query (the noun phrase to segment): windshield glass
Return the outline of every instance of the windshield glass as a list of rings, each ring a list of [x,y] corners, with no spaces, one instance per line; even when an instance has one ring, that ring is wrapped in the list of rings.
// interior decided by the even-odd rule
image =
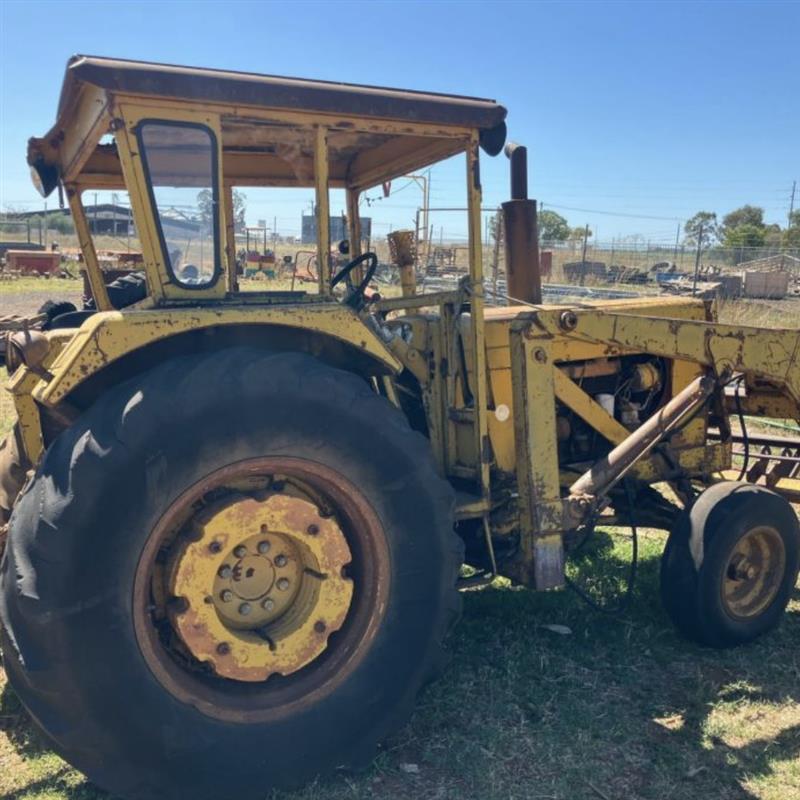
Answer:
[[[163,121],[144,121],[139,128],[139,141],[166,264],[174,281],[187,288],[204,288],[215,282],[220,273],[219,240],[219,201],[216,177],[216,144],[213,133],[205,126]]]

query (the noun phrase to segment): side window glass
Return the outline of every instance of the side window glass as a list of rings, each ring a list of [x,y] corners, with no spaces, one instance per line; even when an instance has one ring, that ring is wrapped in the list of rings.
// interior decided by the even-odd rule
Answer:
[[[220,273],[219,216],[216,145],[213,134],[208,128],[200,125],[159,121],[144,121],[139,128],[139,142],[164,256],[170,274],[177,283],[187,288],[202,288],[214,284]]]

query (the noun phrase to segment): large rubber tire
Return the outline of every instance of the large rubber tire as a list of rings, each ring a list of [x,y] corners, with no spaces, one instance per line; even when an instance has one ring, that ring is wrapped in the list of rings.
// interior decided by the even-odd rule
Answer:
[[[750,642],[778,625],[787,606],[797,579],[800,562],[800,529],[795,511],[787,501],[770,490],[746,483],[723,482],[706,489],[688,510],[680,515],[669,537],[661,562],[661,593],[663,606],[678,629],[688,639],[707,646],[725,648]],[[785,554],[785,566],[777,592],[771,602],[757,614],[746,618],[731,616],[722,599],[722,583],[730,556],[738,540],[749,531],[761,525],[773,526],[782,540]]]
[[[58,752],[100,786],[126,798],[263,798],[271,787],[292,787],[341,766],[362,766],[371,760],[377,744],[409,718],[417,692],[444,663],[443,638],[461,611],[455,584],[464,549],[453,529],[454,496],[450,486],[435,471],[427,440],[410,430],[403,416],[357,377],[296,353],[268,354],[242,347],[218,353],[173,360],[112,390],[53,443],[12,513],[9,542],[1,572],[0,618],[4,627],[4,663],[11,685]],[[385,612],[367,650],[348,678],[300,711],[248,722],[219,719],[175,698],[147,667],[133,627],[133,581],[143,544],[165,508],[189,486],[228,463],[266,455],[305,457],[334,469],[366,496],[382,525],[391,569]]]

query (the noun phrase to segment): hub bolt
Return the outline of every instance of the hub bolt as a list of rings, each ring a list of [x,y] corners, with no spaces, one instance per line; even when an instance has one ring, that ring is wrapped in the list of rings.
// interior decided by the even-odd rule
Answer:
[[[242,603],[239,607],[238,611],[241,615],[246,616],[250,614],[252,609],[250,603]]]
[[[231,590],[226,590],[221,591],[220,597],[223,602],[230,602],[233,598],[233,594]]]
[[[260,554],[266,554],[270,549],[270,541],[265,540],[258,543],[257,549]]]
[[[226,655],[230,653],[230,646],[227,642],[223,642],[218,645],[216,649],[217,653],[221,655]]]
[[[277,588],[282,591],[288,590],[289,586],[289,579],[285,578],[280,578],[277,582]]]
[[[287,565],[287,557],[282,554],[275,557],[275,566],[281,568]]]
[[[222,545],[217,541],[212,541],[209,545],[210,552],[214,553],[218,553],[222,550]]]
[[[310,524],[307,529],[307,533],[310,535],[317,535],[319,532],[319,527],[315,524]]]
[[[325,632],[326,628],[326,624],[320,620],[315,623],[314,628],[315,631],[320,634]]]
[[[234,550],[234,555],[238,558],[242,558],[247,555],[247,550],[245,546],[239,544]]]
[[[231,577],[232,571],[231,567],[226,563],[219,568],[218,573],[219,577],[226,579]]]
[[[268,597],[262,601],[262,608],[268,611],[274,610],[275,603],[273,599]]]

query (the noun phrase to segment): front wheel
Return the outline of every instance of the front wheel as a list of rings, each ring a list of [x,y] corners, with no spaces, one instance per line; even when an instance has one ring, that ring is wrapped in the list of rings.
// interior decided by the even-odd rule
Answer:
[[[800,530],[795,512],[787,501],[770,490],[745,483],[723,482],[706,489],[689,509],[680,516],[668,540],[661,564],[661,589],[663,604],[678,629],[690,639],[712,647],[728,647],[749,642],[775,627],[782,617],[797,579],[800,560]]]
[[[435,472],[426,440],[410,431],[403,417],[360,379],[299,354],[268,354],[243,348],[169,362],[113,390],[54,442],[12,516],[0,601],[7,672],[13,688],[60,753],[105,789],[129,798],[262,798],[271,787],[292,787],[337,767],[366,763],[378,742],[408,718],[417,691],[442,661],[442,638],[459,611],[455,582],[462,552],[453,530],[453,491]]]

